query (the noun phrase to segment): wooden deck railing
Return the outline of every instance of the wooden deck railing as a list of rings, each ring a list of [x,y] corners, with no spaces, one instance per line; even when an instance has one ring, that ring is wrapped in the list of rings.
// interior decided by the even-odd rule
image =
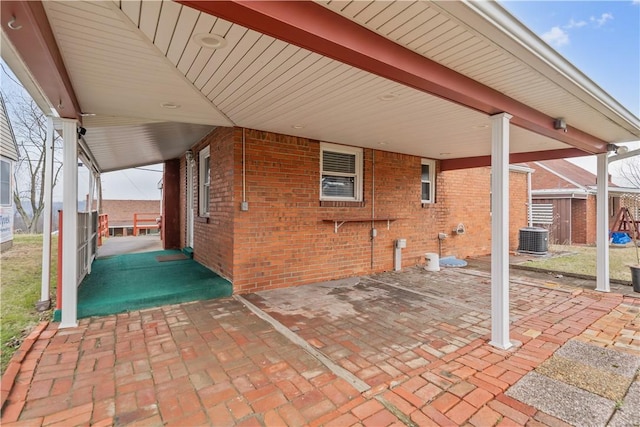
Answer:
[[[134,213],[134,227],[133,232],[134,236],[139,236],[139,229],[159,229],[159,224],[158,219],[161,215],[157,213]]]
[[[98,242],[98,246],[102,246],[102,238],[104,237],[108,237],[109,230],[108,219],[108,214],[101,214],[100,216],[99,214]]]

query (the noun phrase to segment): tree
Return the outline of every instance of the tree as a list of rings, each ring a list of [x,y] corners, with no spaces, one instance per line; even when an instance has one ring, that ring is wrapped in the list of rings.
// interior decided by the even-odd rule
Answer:
[[[45,167],[47,152],[45,148],[47,131],[47,118],[32,99],[23,93],[9,95],[2,95],[5,99],[12,127],[14,132],[19,153],[19,157],[14,174],[16,184],[13,196],[17,210],[29,233],[37,233],[39,229],[39,224],[44,206],[44,193],[43,189],[45,174]],[[54,158],[53,186],[55,186],[62,166],[60,162],[55,161],[55,149]],[[54,147],[60,147],[58,136],[54,131]]]
[[[626,159],[620,160],[620,166],[619,173],[627,182],[624,184],[629,184],[633,187],[640,188],[640,156],[636,156]]]

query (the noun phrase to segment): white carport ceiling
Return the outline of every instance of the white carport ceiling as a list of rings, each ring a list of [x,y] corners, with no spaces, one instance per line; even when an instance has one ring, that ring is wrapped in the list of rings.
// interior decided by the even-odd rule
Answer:
[[[378,76],[171,1],[106,1],[50,1],[42,2],[83,113],[96,114],[82,120],[87,130],[86,140],[102,171],[113,170],[158,162],[179,156],[216,126],[239,126],[351,145],[380,149],[439,159],[481,156],[490,154],[490,132],[487,115]],[[403,46],[554,117],[563,117],[575,127],[611,142],[637,139],[632,126],[625,126],[596,99],[585,99],[584,92],[548,67],[516,57],[507,39],[504,47],[450,14],[476,16],[447,3],[413,2],[332,2],[321,2],[327,8]],[[512,126],[512,153],[569,148],[564,143]],[[224,36],[228,45],[218,50],[205,49],[194,42],[193,34],[212,33]],[[163,103],[179,107],[171,109],[162,107]]]

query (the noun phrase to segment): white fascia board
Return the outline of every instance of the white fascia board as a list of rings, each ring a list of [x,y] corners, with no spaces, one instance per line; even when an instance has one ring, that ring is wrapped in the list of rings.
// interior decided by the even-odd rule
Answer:
[[[533,169],[525,166],[513,165],[509,165],[509,170],[513,172],[524,173],[533,173],[536,171]]]
[[[639,155],[640,155],[640,149],[636,149],[623,154],[618,154],[608,157],[608,161],[609,163],[620,160],[633,157]]]
[[[597,194],[595,190],[571,189],[547,189],[545,190],[531,190],[532,197],[537,198],[573,198],[584,199],[588,196]]]
[[[523,24],[496,1],[482,1],[463,0],[436,2],[438,7],[467,25],[469,30],[486,38],[502,49],[511,53],[514,58],[527,63],[531,67],[601,113],[632,134],[640,137],[640,119],[621,104]],[[478,16],[484,21],[484,25],[479,25]]]
[[[640,188],[626,187],[608,187],[608,191],[609,193],[622,194],[640,194]],[[591,191],[595,191],[595,187],[591,187],[594,189]]]
[[[1,34],[0,38],[2,49],[0,50],[2,58],[35,102],[45,115],[53,115],[51,112],[55,110],[33,77],[16,51],[9,38],[5,36],[4,32],[0,32]]]

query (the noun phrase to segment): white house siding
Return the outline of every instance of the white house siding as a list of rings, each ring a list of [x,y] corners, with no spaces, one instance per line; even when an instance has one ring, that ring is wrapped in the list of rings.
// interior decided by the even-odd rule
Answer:
[[[18,152],[13,131],[8,117],[4,99],[0,96],[0,249],[3,251],[11,247],[13,240],[13,222],[14,214],[13,191],[15,185],[13,173],[18,156]]]

